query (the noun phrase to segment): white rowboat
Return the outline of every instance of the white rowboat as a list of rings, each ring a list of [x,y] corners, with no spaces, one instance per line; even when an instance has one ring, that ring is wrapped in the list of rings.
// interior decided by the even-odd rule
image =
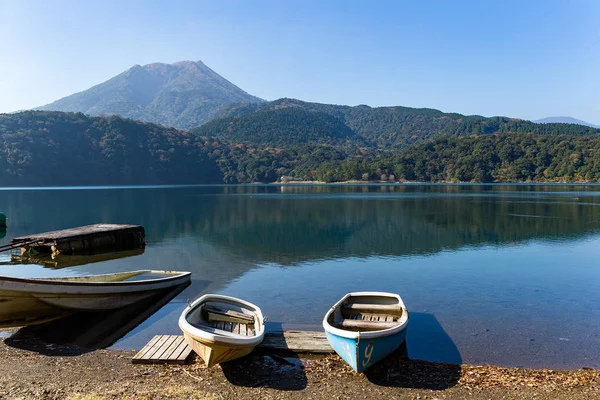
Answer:
[[[189,282],[191,273],[187,272],[142,270],[129,272],[99,275],[53,278],[28,278],[0,277],[0,326],[2,321],[17,320],[35,320],[42,316],[46,316],[73,311],[100,311],[116,309],[130,305],[151,296],[160,290]]]
[[[199,356],[204,360],[208,367],[244,356],[250,353],[256,346],[262,342],[264,335],[264,318],[259,307],[243,300],[228,296],[207,294],[201,297],[189,305],[183,312],[179,320],[179,326],[183,332],[186,341]]]

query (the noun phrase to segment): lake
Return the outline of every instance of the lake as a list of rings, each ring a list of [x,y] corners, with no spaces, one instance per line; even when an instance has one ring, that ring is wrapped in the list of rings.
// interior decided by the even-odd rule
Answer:
[[[193,283],[161,309],[111,346],[120,349],[139,349],[156,334],[180,334],[176,321],[187,302],[206,292],[238,296],[259,305],[269,320],[267,329],[300,329],[321,330],[321,320],[328,308],[344,294],[351,291],[388,291],[400,293],[410,313],[407,343],[409,357],[426,360],[509,366],[562,368],[600,367],[600,186],[589,185],[311,185],[187,186],[173,187],[0,189],[0,210],[8,215],[8,229],[0,244],[8,243],[11,237],[101,222],[139,224],[145,226],[147,243],[144,251],[124,253],[121,258],[103,257],[103,261],[65,267],[59,263],[11,265],[9,255],[2,255],[0,273],[12,276],[52,276],[90,274],[139,269],[167,269],[192,271]]]

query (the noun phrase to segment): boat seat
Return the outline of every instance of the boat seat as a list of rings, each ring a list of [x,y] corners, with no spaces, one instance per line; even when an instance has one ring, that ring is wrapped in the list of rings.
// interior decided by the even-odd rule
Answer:
[[[218,321],[238,323],[246,323],[244,324],[254,323],[255,321],[254,315],[247,314],[240,312],[222,308],[215,306],[211,304],[203,304],[202,309],[206,314],[209,321]]]
[[[371,321],[348,319],[344,319],[334,324],[335,327],[348,330],[359,331],[372,331],[388,329],[393,328],[399,325],[398,321],[393,322],[379,321]]]
[[[344,311],[353,312],[369,313],[388,314],[401,315],[403,310],[399,304],[379,304],[357,303],[348,303],[343,306]]]
[[[217,321],[209,321],[210,326],[217,330],[228,332],[238,335],[245,336],[254,336],[254,324],[237,323],[233,322]]]
[[[247,337],[251,337],[255,335],[255,330],[253,324],[242,324],[228,323],[221,321],[214,321],[208,322],[204,321],[200,323],[196,322],[194,323],[190,322],[191,325],[199,329],[204,330],[208,332],[220,335],[230,337],[242,336]]]
[[[400,316],[396,315],[384,314],[377,314],[354,312],[350,311],[346,311],[341,314],[346,318],[352,320],[372,321],[377,322],[391,322],[399,320]]]

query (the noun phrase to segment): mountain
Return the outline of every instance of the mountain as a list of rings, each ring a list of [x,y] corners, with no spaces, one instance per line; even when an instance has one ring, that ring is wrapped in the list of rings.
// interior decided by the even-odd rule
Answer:
[[[294,99],[283,98],[276,101],[247,104],[232,104],[224,107],[213,115],[213,120],[193,131],[204,135],[220,137],[227,139],[232,138],[243,143],[263,144],[270,139],[278,145],[298,143],[307,139],[331,143],[331,137],[336,135],[330,128],[337,119],[336,132],[342,132],[346,141],[353,141],[362,147],[365,143],[380,148],[396,148],[400,149],[429,140],[441,135],[460,136],[507,133],[566,134],[600,134],[599,129],[577,125],[553,124],[536,124],[526,120],[504,117],[496,117],[468,116],[455,113],[445,113],[436,109],[400,107],[378,107],[374,108],[364,105],[350,106],[309,103]],[[290,122],[291,115],[295,116],[294,131],[309,131],[315,133],[308,138],[292,134],[288,124],[274,121],[283,118],[283,113],[287,115],[286,121]],[[333,118],[328,120],[329,127],[324,126],[318,127],[317,115],[327,115]],[[314,135],[321,135],[321,140],[315,139]],[[339,124],[343,124],[348,129],[343,129]],[[326,121],[321,117],[320,121]]]
[[[580,120],[570,117],[549,117],[545,118],[533,121],[531,122],[538,123],[559,123],[574,124],[587,126],[595,128],[600,128],[600,126],[596,125]]]
[[[71,95],[37,109],[70,112],[81,112],[92,116],[103,115],[116,115],[137,120],[156,123],[181,129],[189,129],[200,125],[208,119],[220,108],[231,103],[255,103],[263,101],[247,93],[222,77],[200,61],[184,61],[171,64],[155,63],[143,66],[137,65],[105,82],[84,91]]]

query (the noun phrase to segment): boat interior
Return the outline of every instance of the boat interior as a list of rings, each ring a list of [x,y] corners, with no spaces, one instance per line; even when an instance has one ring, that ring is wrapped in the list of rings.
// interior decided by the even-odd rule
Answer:
[[[339,329],[356,332],[363,331],[375,331],[393,328],[400,324],[400,319],[403,313],[403,308],[394,297],[364,296],[348,297],[343,304],[330,315],[328,322],[333,326]]]
[[[256,321],[256,315],[253,310],[241,307],[241,306],[223,302],[211,301],[207,301],[188,314],[187,319],[189,323],[197,328],[204,330],[211,333],[227,336],[236,336],[253,337],[256,333],[255,327]]]

